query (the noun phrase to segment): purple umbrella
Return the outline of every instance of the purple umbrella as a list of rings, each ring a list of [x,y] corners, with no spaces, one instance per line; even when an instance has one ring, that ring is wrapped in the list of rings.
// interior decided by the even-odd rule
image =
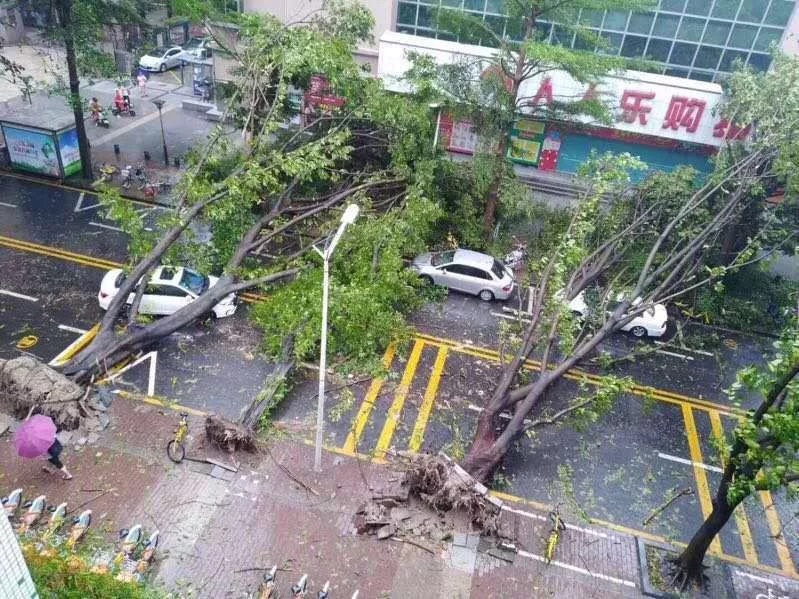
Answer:
[[[56,427],[54,423],[50,417],[42,415],[35,415],[26,421],[16,430],[14,441],[19,457],[34,458],[42,455],[47,452],[55,439]]]

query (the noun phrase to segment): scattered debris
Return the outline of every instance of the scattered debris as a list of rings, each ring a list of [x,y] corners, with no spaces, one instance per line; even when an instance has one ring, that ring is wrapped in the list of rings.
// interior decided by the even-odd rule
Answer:
[[[693,489],[688,488],[684,488],[678,492],[676,486],[669,491],[670,498],[651,512],[649,516],[644,519],[643,524],[644,526],[648,525],[651,521],[666,509],[676,500],[681,497],[693,494]]]

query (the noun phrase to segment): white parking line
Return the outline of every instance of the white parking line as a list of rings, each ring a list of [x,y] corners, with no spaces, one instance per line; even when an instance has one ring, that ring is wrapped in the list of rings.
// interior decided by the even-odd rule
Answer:
[[[657,457],[671,461],[687,465],[699,467],[709,471],[721,473],[724,471],[719,467],[693,461],[688,459],[659,452]]]
[[[740,575],[759,582],[768,583],[766,584],[777,586],[775,582],[771,579],[751,574],[738,569],[734,572]]]
[[[38,298],[19,293],[14,292],[3,289],[0,289],[0,294],[9,296],[33,302],[39,302]]]
[[[658,353],[675,357],[685,360],[693,361],[694,357],[679,353],[660,349],[655,350],[655,352]]]
[[[513,316],[506,314],[499,313],[491,310],[490,314],[496,317],[514,321],[531,322],[531,319],[518,316]]]
[[[113,226],[95,222],[91,221],[87,224],[94,226],[103,228],[116,231],[119,232],[124,232],[121,228],[115,227]]]
[[[17,205],[9,203],[4,202],[0,202],[0,205],[7,207],[15,208],[19,207]]]
[[[635,582],[614,577],[598,573],[592,572],[586,569],[562,562],[553,559],[549,564],[558,567],[566,569],[575,572],[590,576],[590,577],[611,582],[632,588],[636,588]],[[544,557],[521,550],[517,553],[521,556],[540,562],[547,563]]]
[[[714,355],[712,352],[682,346],[678,346],[677,349],[711,357]],[[655,341],[655,344],[665,346],[669,344],[667,344],[661,341]]]
[[[58,327],[61,330],[78,334],[85,334],[89,331],[86,330],[66,325],[59,324]]]
[[[84,207],[82,204],[85,197],[85,192],[80,192],[79,196],[73,211],[78,212],[90,210],[95,209],[101,207],[101,203],[99,203]]]
[[[539,514],[516,509],[505,505],[503,505],[501,509],[507,511],[532,519],[547,521],[548,518]],[[564,523],[567,529],[574,530],[587,534],[607,539],[613,538],[605,533],[586,528]]]

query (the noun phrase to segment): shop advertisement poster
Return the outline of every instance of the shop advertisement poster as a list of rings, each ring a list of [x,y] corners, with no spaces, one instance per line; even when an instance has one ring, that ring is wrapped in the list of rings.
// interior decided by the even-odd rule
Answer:
[[[471,122],[467,120],[455,120],[451,114],[447,113],[442,113],[440,123],[440,137],[442,146],[449,151],[467,154],[474,154],[477,148],[478,139]]]
[[[76,129],[72,128],[61,132],[58,137],[59,146],[61,161],[64,171],[64,178],[81,172],[81,162]]]
[[[511,133],[508,151],[508,157],[515,162],[520,164],[534,166],[538,164],[539,156],[544,136],[544,122],[522,119],[515,123]]]
[[[3,124],[2,128],[6,142],[12,167],[21,170],[56,177],[60,176],[59,164],[53,137],[49,134],[13,127]]]

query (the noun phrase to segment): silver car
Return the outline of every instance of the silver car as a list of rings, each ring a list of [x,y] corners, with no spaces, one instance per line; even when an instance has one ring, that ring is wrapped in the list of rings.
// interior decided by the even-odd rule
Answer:
[[[458,249],[447,251],[421,254],[413,260],[412,268],[423,279],[431,283],[478,296],[485,301],[496,299],[505,300],[512,294],[514,287],[514,279],[512,274],[500,261],[489,255],[469,250]]]

